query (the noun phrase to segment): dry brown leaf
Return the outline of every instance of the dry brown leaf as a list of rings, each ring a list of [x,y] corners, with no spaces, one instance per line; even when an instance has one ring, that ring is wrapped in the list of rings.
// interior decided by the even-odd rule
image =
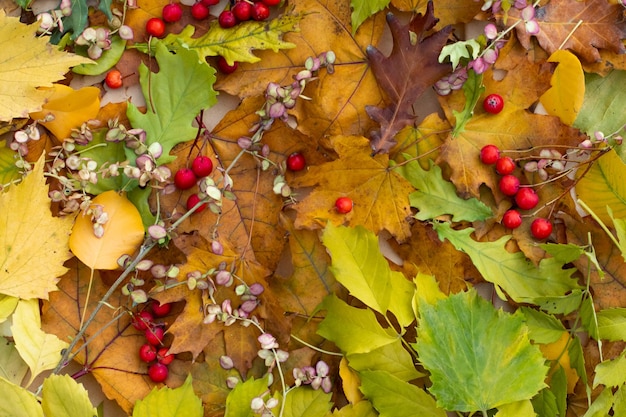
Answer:
[[[434,28],[438,30],[448,25],[470,22],[477,14],[481,12],[482,2],[478,1],[456,0],[447,0],[436,2],[435,17],[439,20]],[[399,10],[403,11],[419,13],[425,13],[429,0],[392,0],[391,4]]]

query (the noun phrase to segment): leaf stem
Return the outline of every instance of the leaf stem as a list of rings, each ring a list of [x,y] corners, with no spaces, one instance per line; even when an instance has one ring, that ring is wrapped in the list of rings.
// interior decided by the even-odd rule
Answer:
[[[606,233],[614,244],[620,249],[620,244],[608,228],[604,223],[592,209],[582,200],[578,197],[577,202],[586,212],[588,212],[591,216],[600,226]]]

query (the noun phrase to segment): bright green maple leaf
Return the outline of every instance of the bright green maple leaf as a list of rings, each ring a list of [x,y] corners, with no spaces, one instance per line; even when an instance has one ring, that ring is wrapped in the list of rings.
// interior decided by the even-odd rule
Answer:
[[[360,372],[361,384],[361,390],[366,397],[371,401],[382,417],[412,417],[416,416],[425,417],[446,417],[446,412],[442,409],[437,407],[434,399],[423,390],[414,385],[397,378],[385,371],[376,370],[374,371],[366,371]]]
[[[252,399],[263,394],[267,390],[268,384],[267,378],[257,379],[249,378],[242,383],[238,383],[228,395],[226,402],[225,417],[253,417],[254,414],[250,407]]]
[[[351,0],[351,4],[352,12],[351,17],[352,33],[354,34],[362,23],[368,18],[378,12],[386,8],[390,2],[390,0]]]
[[[563,269],[563,263],[553,258],[544,258],[537,267],[520,252],[511,253],[506,250],[505,245],[511,236],[504,236],[493,242],[478,242],[471,238],[472,228],[457,230],[452,229],[449,223],[435,222],[433,226],[441,240],[447,239],[459,250],[468,254],[484,279],[495,284],[495,288],[500,298],[505,299],[504,291],[516,302],[531,303],[545,303],[547,298],[553,298],[557,299],[572,291],[580,288],[576,281],[570,276],[575,272],[573,268]]]
[[[147,109],[145,114],[140,112],[138,108],[131,103],[128,104],[127,114],[133,128],[141,128],[145,130],[147,135],[146,140],[147,145],[157,142],[163,146],[163,155],[156,160],[159,165],[172,161],[175,157],[168,154],[176,144],[191,140],[195,138],[197,130],[192,124],[199,111],[212,106],[217,102],[216,93],[212,87],[215,81],[215,70],[211,67],[201,63],[194,52],[184,49],[178,50],[176,54],[170,53],[164,44],[158,42],[154,45],[159,69],[159,73],[151,73],[146,65],[142,64],[139,68],[141,88],[147,103]]]
[[[401,167],[401,173],[417,190],[409,195],[411,206],[420,209],[415,216],[418,220],[429,220],[445,214],[453,215],[452,221],[482,221],[493,215],[489,207],[476,198],[462,199],[457,195],[455,186],[443,178],[441,168],[430,161],[431,168],[425,171],[417,161],[412,161]]]
[[[429,391],[437,397],[437,404],[447,410],[466,412],[485,411],[509,403],[531,398],[546,386],[544,381],[548,368],[539,348],[530,343],[522,314],[510,314],[497,309],[490,303],[480,297],[474,290],[453,295],[432,305],[423,303],[419,307],[418,337],[415,346],[421,363],[431,374],[432,386]]]
[[[202,401],[196,395],[193,389],[191,376],[189,375],[182,386],[172,389],[166,386],[160,389],[154,388],[143,400],[139,400],[134,406],[132,417],[149,417],[153,416],[166,417],[202,417],[204,413],[203,410]]]
[[[614,359],[605,361],[598,364],[595,369],[595,375],[593,385],[594,388],[601,384],[610,387],[617,387],[625,383],[626,367],[626,352],[622,352],[620,356]]]

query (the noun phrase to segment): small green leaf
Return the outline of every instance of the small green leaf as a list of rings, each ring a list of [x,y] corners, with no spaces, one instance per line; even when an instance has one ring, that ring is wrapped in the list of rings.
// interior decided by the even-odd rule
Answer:
[[[613,403],[613,395],[611,389],[604,389],[600,394],[593,402],[583,417],[607,417]]]
[[[42,408],[34,394],[33,394],[27,390],[0,377],[0,392],[2,397],[2,401],[0,401],[0,416],[13,417],[45,417]]]
[[[568,314],[578,309],[582,301],[583,292],[579,289],[574,289],[569,294],[561,296],[549,296],[545,297],[541,296],[535,298],[535,304],[545,311],[554,314]]]
[[[618,389],[614,396],[613,415],[616,416],[626,416],[626,385],[621,385]]]
[[[50,375],[44,380],[42,394],[42,407],[46,416],[63,417],[93,417],[97,415],[97,411],[93,406],[89,398],[89,394],[82,384],[78,383],[68,375]]]
[[[352,34],[355,34],[360,25],[369,17],[386,8],[390,2],[390,0],[351,0],[351,4],[352,12],[351,16]]]
[[[626,341],[626,308],[611,308],[602,310],[596,313],[598,325],[598,336],[602,339],[613,341]]]
[[[135,128],[143,128],[146,132],[146,145],[159,142],[163,148],[163,155],[156,160],[159,165],[169,162],[176,158],[169,154],[170,150],[177,144],[194,139],[196,134],[197,130],[192,124],[200,110],[213,106],[216,102],[216,93],[212,87],[215,81],[215,69],[199,62],[196,54],[183,48],[172,55],[161,42],[157,42],[154,46],[156,50],[156,58],[159,68],[159,73],[151,73],[147,66],[142,63],[139,68],[140,80],[143,94],[147,101],[147,110],[145,114],[140,112],[137,107],[129,103],[127,113],[131,125]]]
[[[74,40],[82,33],[87,26],[88,20],[88,8],[87,0],[71,0],[71,10],[72,12],[69,16],[63,17],[62,22],[63,20],[64,33],[72,32],[71,39]]]
[[[362,400],[354,404],[349,404],[344,406],[340,409],[334,410],[332,414],[328,413],[325,417],[377,417],[378,413],[374,410],[370,402],[366,400]]]
[[[415,386],[403,381],[384,371],[377,370],[375,371],[364,371],[360,373],[362,383],[361,390],[366,397],[371,401],[381,417],[412,417],[416,416],[425,417],[445,417],[446,413],[443,409],[437,408],[434,399],[423,390]]]
[[[126,44],[126,40],[123,39],[116,35],[111,37],[111,44],[110,49],[104,50],[100,58],[90,64],[81,64],[72,68],[72,71],[77,74],[86,75],[97,75],[102,74],[110,69],[117,64],[125,50]],[[85,55],[86,57],[86,50]]]
[[[456,137],[463,132],[468,121],[472,118],[475,107],[484,91],[486,90],[482,82],[483,76],[477,74],[472,70],[468,70],[468,78],[463,85],[463,90],[465,97],[465,104],[463,109],[460,113],[453,109],[453,114],[455,118],[455,125],[452,134],[452,138]]]
[[[599,339],[598,325],[596,313],[593,305],[593,301],[591,297],[585,297],[582,301],[579,312],[581,321],[583,326],[589,333],[590,337],[591,337],[597,340]]]
[[[531,417],[536,415],[534,411],[533,406],[530,400],[524,400],[505,404],[499,407],[497,412],[494,417]]]
[[[531,400],[532,402],[533,408],[538,417],[553,417],[558,415],[558,410],[556,404],[556,399],[553,393],[548,388],[544,388]]]
[[[224,417],[252,417],[255,415],[250,407],[252,399],[263,394],[268,388],[267,378],[258,379],[250,378],[245,381],[236,385],[234,389],[229,393],[226,402],[226,408]]]
[[[114,163],[125,160],[125,148],[122,142],[110,142],[105,139],[106,135],[107,129],[101,129],[92,132],[93,139],[86,145],[77,145],[76,149],[82,157],[93,159],[98,164],[98,168]],[[124,175],[105,177],[99,176],[98,180],[96,184],[88,183],[86,189],[91,194],[97,195],[110,190],[118,191],[122,189],[124,182],[130,180]]]
[[[516,302],[532,303],[545,302],[547,297],[560,297],[580,287],[572,276],[574,268],[563,269],[563,262],[559,262],[554,258],[544,258],[537,267],[520,252],[511,253],[506,250],[505,245],[511,237],[505,236],[493,242],[478,242],[471,238],[472,228],[457,230],[452,229],[449,223],[436,222],[432,225],[441,239],[448,239],[457,249],[468,254],[484,279],[495,284],[496,291],[501,299],[506,299],[505,292]]]
[[[5,187],[10,184],[15,180],[20,179],[20,171],[16,165],[14,157],[16,156],[16,151],[11,150],[8,146],[0,146],[0,185]]]
[[[595,369],[595,375],[593,383],[593,388],[595,388],[601,384],[607,387],[617,387],[625,383],[626,383],[626,353],[623,352],[620,356],[614,359],[605,361],[598,364]]]
[[[619,243],[618,248],[620,249],[623,259],[626,260],[626,219],[618,219],[614,217],[612,209],[608,206],[606,206],[607,211],[610,218],[612,219],[614,228],[616,229],[617,239]]]
[[[554,394],[555,398],[555,402],[559,415],[565,416],[567,405],[567,377],[565,371],[563,367],[559,365],[555,372],[552,375],[550,381],[550,391]]]
[[[430,390],[437,398],[437,404],[446,409],[465,412],[484,411],[512,402],[531,398],[545,386],[544,380],[548,369],[544,364],[544,358],[537,346],[531,344],[521,314],[510,314],[498,309],[478,295],[474,290],[453,295],[432,305],[421,304],[416,348],[423,366],[431,372],[432,386]]]
[[[192,384],[192,379],[189,374],[183,385],[177,388],[173,389],[166,386],[159,389],[155,388],[142,400],[139,400],[134,406],[132,417],[150,417],[154,416],[165,417],[201,417],[204,415],[202,401],[198,398],[194,392]]]
[[[586,372],[584,355],[580,339],[577,337],[573,337],[568,345],[568,352],[570,359],[570,367],[574,369],[585,385],[587,385],[587,374]]]
[[[367,370],[380,370],[385,371],[397,378],[403,381],[410,381],[425,375],[416,370],[413,358],[403,346],[399,339],[392,343],[382,346],[367,353],[355,354],[351,354],[346,357],[351,368],[359,372]]]
[[[443,63],[448,57],[452,65],[452,69],[455,70],[459,64],[460,60],[464,58],[469,61],[477,58],[480,52],[481,46],[475,39],[471,39],[464,41],[458,41],[443,47],[438,58],[438,63]]]
[[[334,293],[324,299],[319,308],[327,311],[326,317],[319,324],[317,333],[323,337],[335,343],[345,354],[366,353],[385,345],[398,341],[398,335],[391,329],[383,329],[378,322],[373,312],[368,309],[361,309],[350,306],[338,298]]]
[[[450,182],[443,179],[441,168],[430,160],[430,170],[424,170],[417,161],[412,161],[401,167],[400,172],[417,190],[409,195],[411,207],[416,207],[420,211],[414,216],[419,220],[429,220],[445,214],[452,214],[452,221],[470,221],[485,220],[493,215],[490,209],[478,199],[472,198],[466,200],[461,198],[457,195],[455,186]]]
[[[539,246],[550,255],[554,258],[563,263],[570,263],[580,258],[585,252],[585,250],[579,246],[574,244],[558,244],[548,243],[546,244],[540,244]]]
[[[566,329],[563,325],[562,322],[552,315],[533,309],[524,306],[520,308],[520,312],[525,316],[525,323],[529,330],[529,336],[535,343],[546,344],[552,343],[558,340]]]
[[[290,391],[285,398],[284,417],[317,417],[325,415],[333,407],[331,402],[332,394],[323,392],[321,389],[315,390],[301,386]]]

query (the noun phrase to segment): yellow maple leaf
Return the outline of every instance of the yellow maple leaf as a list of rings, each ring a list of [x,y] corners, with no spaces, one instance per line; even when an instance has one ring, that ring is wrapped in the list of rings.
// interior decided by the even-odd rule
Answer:
[[[68,270],[62,264],[71,256],[68,245],[70,231],[72,224],[72,218],[57,218],[52,216],[48,194],[48,189],[43,172],[44,161],[42,156],[31,173],[18,185],[10,187],[7,192],[0,195],[0,293],[24,299],[38,298],[47,299],[49,292],[57,289],[58,278]]]
[[[4,12],[0,9],[0,121],[9,121],[13,118],[28,117],[28,113],[39,110],[51,91],[38,90],[38,87],[51,87],[53,82],[63,79],[69,68],[75,65],[93,62],[86,58],[60,51],[52,45],[43,37],[37,37],[36,33],[39,23],[28,25],[23,24],[16,18],[6,16]]]

